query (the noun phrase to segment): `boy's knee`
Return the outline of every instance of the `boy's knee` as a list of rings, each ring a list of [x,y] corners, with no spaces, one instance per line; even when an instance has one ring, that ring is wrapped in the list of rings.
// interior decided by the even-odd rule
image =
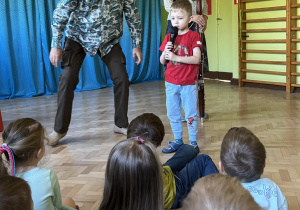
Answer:
[[[203,154],[201,154],[197,156],[197,159],[199,160],[206,161],[204,162],[208,161],[212,161],[212,160],[209,155]]]
[[[194,119],[193,117],[189,118],[188,119],[188,123],[191,124],[193,123]]]
[[[188,121],[186,121],[190,124],[194,124],[193,123],[198,121],[196,114],[195,116],[188,118]]]

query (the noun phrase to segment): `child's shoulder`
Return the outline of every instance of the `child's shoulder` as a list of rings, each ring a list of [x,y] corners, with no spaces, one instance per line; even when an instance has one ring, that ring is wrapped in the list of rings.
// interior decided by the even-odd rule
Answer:
[[[277,185],[274,181],[268,178],[263,178],[265,177],[261,178],[255,181],[261,183],[266,183],[273,184]]]
[[[183,35],[184,36],[187,38],[193,40],[191,39],[197,38],[195,39],[200,39],[200,34],[197,32],[190,30],[188,32]]]
[[[242,183],[242,185],[246,187],[251,186],[264,186],[262,185],[266,186],[265,185],[276,187],[275,188],[279,186],[272,180],[268,178],[260,178],[260,179],[247,183]]]
[[[193,34],[199,35],[199,33],[195,31],[191,30],[189,30],[188,33]]]
[[[199,36],[201,35],[197,32],[192,30],[189,30],[186,34],[186,35],[193,36]]]
[[[56,173],[50,169],[46,168],[45,168],[36,167],[32,169],[25,172],[20,173],[16,174],[16,176],[25,178],[23,177],[33,176],[37,177],[42,176],[40,177],[47,176],[54,176],[52,175]]]
[[[56,173],[54,171],[48,168],[45,168],[37,167],[37,170],[42,173]]]
[[[44,173],[53,173],[54,171],[48,168],[46,168],[36,167],[35,170],[35,172]]]

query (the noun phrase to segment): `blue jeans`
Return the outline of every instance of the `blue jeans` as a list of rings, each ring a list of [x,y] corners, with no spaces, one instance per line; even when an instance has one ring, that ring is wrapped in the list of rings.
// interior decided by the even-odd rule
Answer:
[[[169,160],[164,164],[170,167],[174,175],[175,179],[176,191],[176,195],[175,200],[171,208],[172,209],[178,208],[182,206],[182,201],[187,195],[190,191],[195,182],[200,178],[210,174],[219,173],[217,168],[209,156],[204,154],[198,155],[196,151],[192,146],[188,145],[182,145],[170,160]]]
[[[182,139],[182,133],[181,110],[181,103],[185,114],[185,117],[187,124],[189,136],[189,141],[196,141],[197,134],[198,130],[198,118],[199,114],[197,107],[197,88],[196,84],[194,85],[178,85],[172,84],[168,82],[165,82],[166,92],[166,99],[167,115],[170,120],[171,127],[174,135],[174,139]]]

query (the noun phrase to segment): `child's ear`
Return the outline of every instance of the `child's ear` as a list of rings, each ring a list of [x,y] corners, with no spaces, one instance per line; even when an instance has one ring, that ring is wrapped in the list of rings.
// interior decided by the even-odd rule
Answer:
[[[39,159],[42,157],[43,153],[43,149],[40,148],[37,152],[36,154],[36,158]]]
[[[219,161],[219,168],[221,173],[225,172],[223,165],[221,161]]]
[[[189,21],[189,23],[192,22],[193,16],[190,16]]]

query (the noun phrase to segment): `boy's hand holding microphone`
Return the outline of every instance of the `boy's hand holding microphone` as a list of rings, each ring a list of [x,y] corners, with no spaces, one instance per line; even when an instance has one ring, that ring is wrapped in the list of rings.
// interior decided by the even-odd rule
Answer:
[[[178,28],[176,27],[171,27],[170,34],[170,40],[165,47],[165,59],[168,60],[174,60],[172,59],[176,56],[172,51],[174,47],[175,40],[178,34]]]

